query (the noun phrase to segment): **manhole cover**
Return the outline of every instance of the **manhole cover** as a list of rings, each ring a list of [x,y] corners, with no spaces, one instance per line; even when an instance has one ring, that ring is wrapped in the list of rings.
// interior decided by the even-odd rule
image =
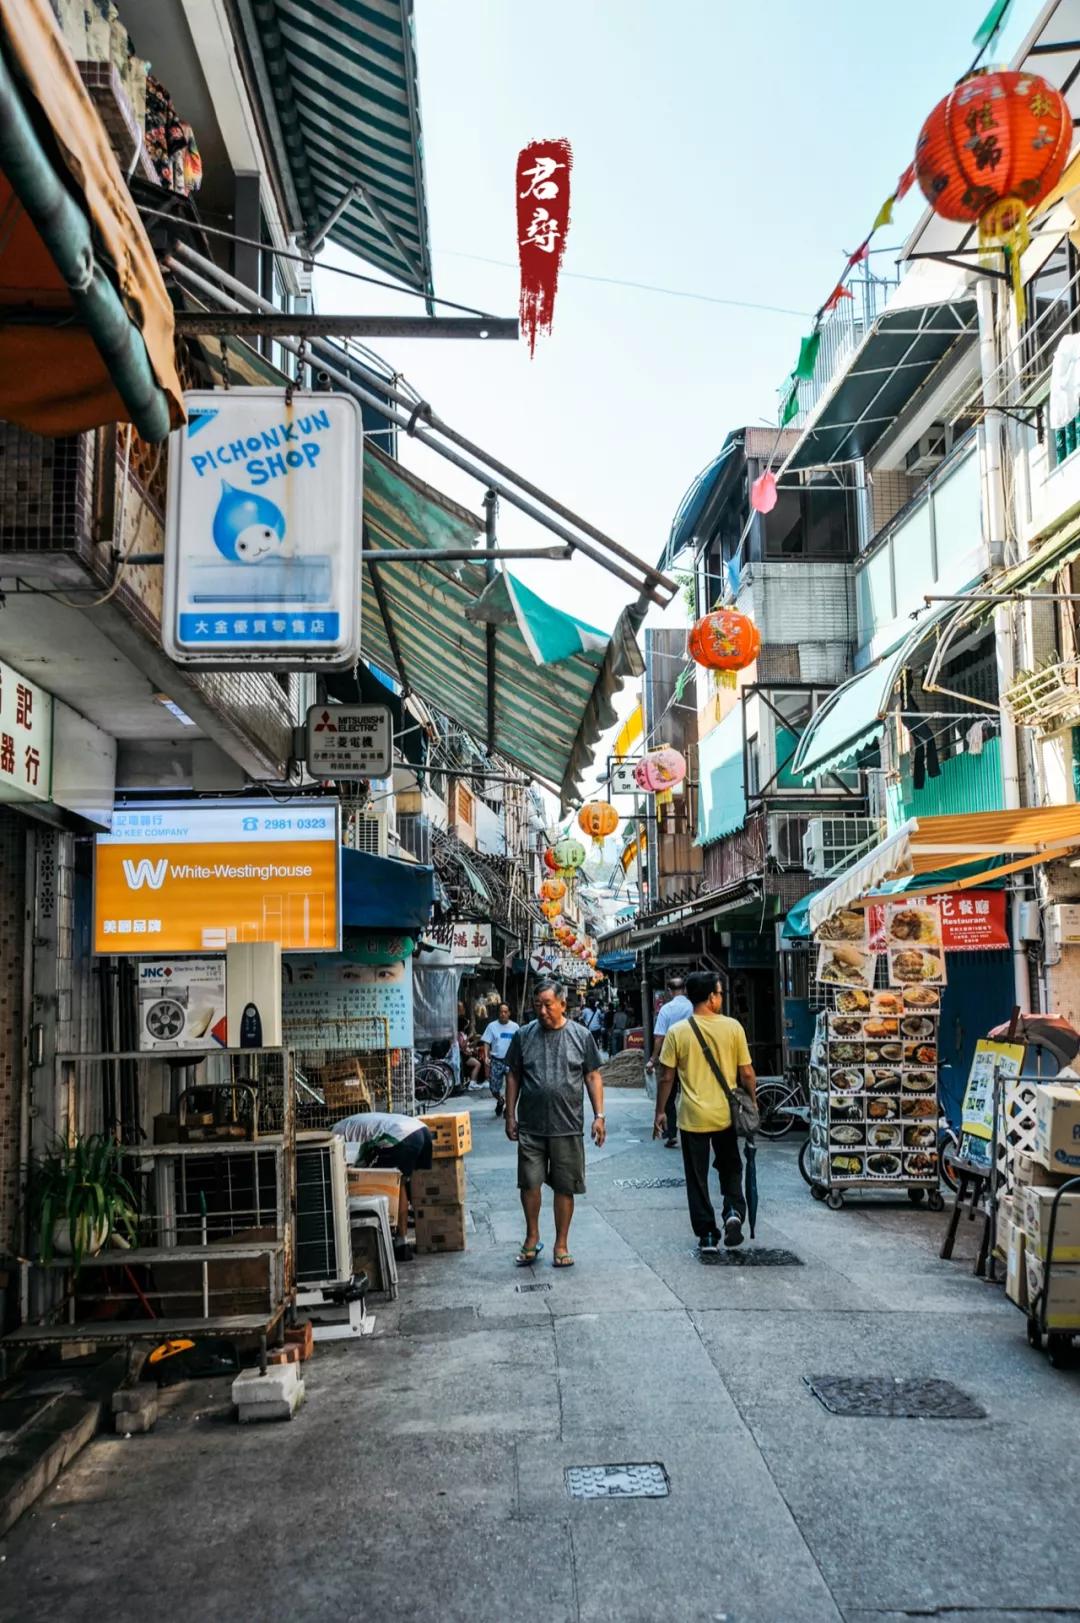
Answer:
[[[641,1190],[647,1190],[663,1188],[678,1188],[685,1187],[685,1179],[676,1177],[657,1177],[653,1178],[629,1178],[612,1180],[614,1188]]]
[[[669,1480],[664,1466],[659,1463],[625,1463],[600,1466],[582,1466],[565,1468],[565,1480],[569,1496],[577,1499],[622,1498],[633,1497],[656,1498],[669,1496]]]
[[[802,1259],[787,1249],[750,1246],[749,1248],[723,1249],[715,1253],[702,1253],[695,1247],[691,1249],[691,1255],[698,1257],[707,1266],[761,1267],[768,1266],[803,1266]]]
[[[551,1289],[550,1283],[537,1283],[519,1284],[515,1286],[515,1292],[520,1293],[545,1292]]]
[[[851,1417],[889,1417],[943,1419],[985,1419],[986,1411],[952,1383],[936,1378],[908,1379],[888,1377],[855,1377],[819,1376],[803,1378],[811,1391],[831,1413]]]

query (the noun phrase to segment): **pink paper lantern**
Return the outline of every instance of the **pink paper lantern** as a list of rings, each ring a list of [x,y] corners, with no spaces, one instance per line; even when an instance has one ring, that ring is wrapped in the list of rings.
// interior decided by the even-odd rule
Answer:
[[[776,476],[770,471],[766,471],[751,485],[750,500],[752,508],[759,513],[767,514],[776,506],[778,498]]]
[[[660,792],[669,791],[686,777],[687,768],[685,759],[679,751],[668,746],[648,753],[634,769],[634,779],[638,787],[647,792]]]

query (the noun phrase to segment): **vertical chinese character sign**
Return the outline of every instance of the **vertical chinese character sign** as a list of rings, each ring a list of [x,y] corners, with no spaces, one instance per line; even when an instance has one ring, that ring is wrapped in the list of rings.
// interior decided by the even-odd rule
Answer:
[[[533,356],[538,332],[551,334],[559,271],[565,249],[570,210],[570,176],[573,156],[568,140],[533,141],[518,154],[516,173],[517,219],[520,272],[519,318]]]

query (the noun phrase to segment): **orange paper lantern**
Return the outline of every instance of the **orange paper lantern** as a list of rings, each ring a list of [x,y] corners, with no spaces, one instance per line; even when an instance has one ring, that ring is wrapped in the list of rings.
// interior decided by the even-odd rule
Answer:
[[[591,802],[583,806],[578,814],[578,824],[582,831],[591,837],[595,846],[602,848],[603,840],[614,832],[618,825],[619,816],[613,806],[605,802]]]
[[[978,223],[980,249],[1009,249],[1018,316],[1023,319],[1023,290],[1019,260],[1029,242],[1028,213],[1058,184],[1073,141],[1073,119],[1062,94],[1042,76],[1028,72],[978,69],[961,80],[929,114],[920,133],[915,152],[915,171],[922,191],[935,212],[950,221]]]
[[[761,638],[759,629],[750,618],[732,609],[722,609],[706,615],[693,626],[688,636],[688,652],[696,664],[719,674],[719,685],[735,686],[734,673],[747,667],[755,660],[760,650]]]
[[[566,896],[566,884],[560,877],[553,877],[544,881],[541,886],[540,893],[542,900],[550,902],[559,902]]]
[[[559,903],[555,901],[545,901],[540,904],[543,916],[550,922],[554,922],[559,918],[561,911],[561,907]]]

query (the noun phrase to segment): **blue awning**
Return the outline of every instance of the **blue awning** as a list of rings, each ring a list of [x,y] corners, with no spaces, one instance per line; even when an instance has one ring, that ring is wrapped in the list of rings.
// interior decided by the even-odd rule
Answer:
[[[615,952],[602,955],[597,959],[597,968],[602,971],[613,973],[629,971],[635,968],[637,960],[637,954],[631,951]]]
[[[698,844],[707,845],[735,831],[745,823],[747,808],[744,775],[742,703],[738,702],[725,718],[702,739],[699,748],[699,791]]]
[[[703,515],[730,456],[742,442],[740,438],[730,434],[722,450],[696,477],[686,492],[674,517],[668,539],[657,566],[662,572],[666,572],[680,553],[697,541],[696,528]]]
[[[342,846],[342,921],[345,928],[417,930],[428,922],[434,898],[434,870],[429,866],[381,857]]]
[[[781,932],[782,939],[789,941],[809,939],[811,932],[809,918],[810,894],[795,903],[789,910],[785,918]]]

